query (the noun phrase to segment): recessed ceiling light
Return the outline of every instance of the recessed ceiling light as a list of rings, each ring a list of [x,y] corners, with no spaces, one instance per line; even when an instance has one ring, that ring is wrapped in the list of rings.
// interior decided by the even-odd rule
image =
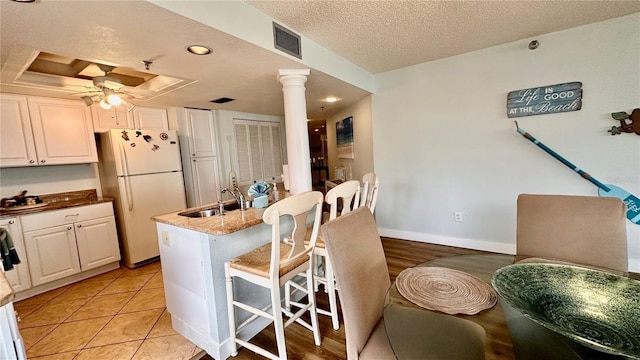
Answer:
[[[328,97],[324,99],[325,102],[330,103],[337,102],[339,99],[335,97]]]
[[[194,54],[199,55],[207,55],[211,53],[212,49],[202,45],[192,45],[187,47],[187,51]]]

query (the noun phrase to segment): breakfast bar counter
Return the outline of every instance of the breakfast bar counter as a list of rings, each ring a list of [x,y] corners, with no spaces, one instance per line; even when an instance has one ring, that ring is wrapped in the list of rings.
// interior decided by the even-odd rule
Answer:
[[[156,222],[167,309],[171,315],[173,328],[178,332],[204,350],[215,359],[225,359],[229,357],[232,350],[229,331],[224,270],[224,262],[267,243],[271,240],[271,227],[263,222],[262,216],[266,208],[225,211],[223,216],[217,215],[193,218],[178,214],[213,208],[216,204],[151,217]],[[257,289],[240,279],[234,283],[235,298],[258,308],[263,308],[271,303],[268,289]],[[241,337],[248,339],[254,336],[269,324],[268,319],[262,321],[255,321],[246,327]],[[293,221],[283,217],[280,230],[285,234],[293,229]],[[237,320],[240,324],[249,317],[249,313],[238,311]]]
[[[263,223],[262,216],[266,208],[249,208],[244,211],[226,210],[223,216],[195,217],[195,218],[178,215],[181,213],[191,212],[199,210],[217,208],[215,203],[161,215],[153,216],[151,219],[157,222],[175,226],[195,231],[206,234],[219,236],[231,234]],[[278,190],[278,199],[283,199],[291,195],[287,192]],[[273,201],[269,201],[269,205],[273,203]]]

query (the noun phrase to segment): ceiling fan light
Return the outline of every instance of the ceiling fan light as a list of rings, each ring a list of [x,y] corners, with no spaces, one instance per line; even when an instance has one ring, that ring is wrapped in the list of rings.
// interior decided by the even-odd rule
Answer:
[[[106,97],[106,100],[110,105],[117,106],[122,104],[122,100],[118,95],[114,94],[111,94]]]
[[[105,100],[107,99],[102,99],[99,104],[103,109],[108,110],[113,106]]]

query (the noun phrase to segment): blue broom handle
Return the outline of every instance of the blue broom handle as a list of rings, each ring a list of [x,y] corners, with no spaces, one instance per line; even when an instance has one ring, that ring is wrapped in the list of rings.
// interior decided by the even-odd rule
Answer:
[[[601,189],[607,192],[611,191],[611,189],[597,180],[587,173],[577,167],[573,164],[539,141],[519,127],[516,122],[517,131],[523,136],[535,144],[549,154],[579,174],[584,178],[600,188]]]

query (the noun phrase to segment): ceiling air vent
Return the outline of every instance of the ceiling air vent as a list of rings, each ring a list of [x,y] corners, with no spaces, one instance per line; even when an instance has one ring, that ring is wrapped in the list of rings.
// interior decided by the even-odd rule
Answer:
[[[274,47],[288,54],[296,57],[302,60],[301,53],[301,43],[300,36],[285,28],[280,25],[273,22]]]
[[[210,102],[215,103],[221,104],[225,103],[236,100],[226,97],[220,97],[222,98],[215,99],[210,101]]]

